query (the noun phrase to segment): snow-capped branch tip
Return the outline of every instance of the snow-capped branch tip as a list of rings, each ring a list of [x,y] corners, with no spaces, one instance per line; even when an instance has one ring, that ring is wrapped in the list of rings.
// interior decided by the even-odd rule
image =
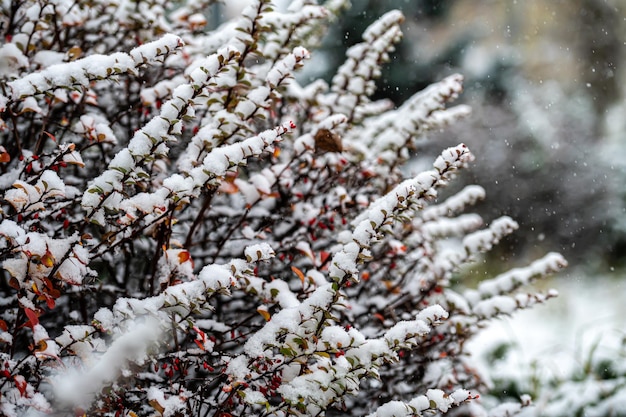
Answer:
[[[142,65],[160,63],[164,57],[181,48],[185,43],[177,36],[168,34],[155,41],[146,44],[132,50],[129,54],[120,52],[109,55],[92,55],[70,62],[52,65],[37,73],[33,73],[8,83],[10,90],[9,99],[15,101],[58,88],[76,88],[77,86],[88,87],[91,81],[109,78],[125,73],[136,74],[136,69]]]
[[[405,180],[388,193],[371,203],[369,207],[358,216],[351,223],[354,227],[350,239],[343,239],[348,242],[334,255],[329,268],[329,276],[334,280],[339,282],[347,278],[358,281],[357,264],[369,248],[373,240],[377,238],[382,227],[390,223],[391,219],[398,210],[404,211],[410,207],[412,203],[424,202],[436,195],[436,188],[444,183],[455,170],[463,166],[473,157],[465,145],[461,144],[447,149],[436,160],[434,164],[435,169],[421,173],[416,178]]]
[[[368,101],[367,97],[371,96],[375,91],[374,79],[378,78],[381,74],[380,66],[389,59],[388,54],[394,49],[394,45],[401,39],[402,33],[399,26],[404,19],[402,13],[396,10],[392,10],[379,18],[367,28],[363,35],[363,42],[352,46],[346,52],[347,59],[338,69],[332,80],[331,89],[334,93],[346,95],[343,97],[336,96],[334,105],[338,106],[338,110],[346,114],[353,114],[357,106]]]
[[[433,165],[440,175],[444,176],[444,173],[448,174],[462,167],[473,160],[473,156],[465,144],[461,144],[454,147],[448,148],[437,158]]]
[[[141,65],[150,64],[157,62],[161,62],[170,53],[183,48],[185,45],[184,41],[179,36],[172,34],[165,34],[159,39],[139,46],[131,50],[129,53],[137,66]]]
[[[411,179],[405,180],[384,196],[372,202],[368,208],[354,219],[351,224],[355,226],[373,216],[378,216],[377,212],[382,212],[385,217],[392,213],[393,209],[401,202],[403,202],[412,195],[418,198],[425,196],[445,179],[451,173],[462,167],[474,158],[465,144],[461,144],[454,147],[448,148],[437,158],[433,164],[434,170],[426,171]]]
[[[567,267],[568,263],[566,259],[559,253],[551,252],[543,257],[533,262],[529,266],[512,269],[492,279],[481,282],[476,290],[468,290],[465,295],[467,299],[474,303],[478,302],[478,300],[510,293],[515,290],[530,283],[534,280],[557,272]]]
[[[310,53],[305,47],[296,47],[292,52],[275,64],[269,72],[266,78],[268,84],[271,89],[274,89],[280,85],[283,79],[287,77],[292,76],[294,71],[300,66],[303,60],[310,58]]]
[[[371,43],[382,36],[394,26],[398,26],[404,22],[405,18],[403,14],[400,10],[391,10],[380,17],[363,32],[362,39],[365,41]]]
[[[511,233],[519,228],[518,223],[508,216],[503,216],[493,221],[487,229],[478,231],[466,236],[463,240],[463,245],[469,256],[488,251],[505,236]]]
[[[258,156],[269,146],[278,141],[283,135],[293,131],[297,126],[291,121],[278,126],[273,129],[269,129],[257,135],[236,143],[213,149],[203,160],[202,168],[207,176],[214,177],[221,177],[225,175],[228,170],[241,163],[246,159],[252,156]]]
[[[451,408],[459,405],[466,401],[476,398],[471,395],[469,391],[460,389],[448,394],[439,389],[429,389],[426,394],[416,397],[409,402],[395,401],[391,401],[381,406],[373,413],[367,417],[409,417],[417,415],[421,416],[423,412],[446,412]]]
[[[425,208],[422,213],[422,219],[425,221],[429,221],[434,220],[443,216],[451,216],[462,212],[468,206],[474,205],[479,201],[485,199],[486,195],[485,189],[477,185],[468,185],[456,194],[448,198],[444,201],[438,204]]]
[[[388,330],[384,334],[383,338],[391,348],[397,349],[403,347],[407,347],[418,342],[416,338],[423,337],[431,331],[432,326],[439,324],[443,320],[448,318],[449,314],[439,305],[434,305],[428,307],[420,312],[417,316],[415,320],[404,320],[398,322]],[[415,339],[412,343],[410,339]]]

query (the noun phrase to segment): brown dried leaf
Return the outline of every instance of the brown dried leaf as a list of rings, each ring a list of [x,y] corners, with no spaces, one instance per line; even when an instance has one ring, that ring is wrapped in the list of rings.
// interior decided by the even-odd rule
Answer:
[[[343,148],[340,136],[337,134],[327,129],[321,129],[317,131],[314,137],[316,151],[321,152],[342,152]]]

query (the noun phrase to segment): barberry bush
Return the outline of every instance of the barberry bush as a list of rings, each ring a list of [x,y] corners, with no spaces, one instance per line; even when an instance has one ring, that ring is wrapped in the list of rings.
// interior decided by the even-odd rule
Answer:
[[[254,0],[238,17],[210,31],[204,13],[214,1],[23,0],[2,2],[0,62],[0,254],[3,274],[0,284],[0,414],[9,415],[169,416],[328,415],[413,416],[428,414],[486,415],[480,396],[488,382],[474,367],[463,346],[489,321],[555,296],[521,288],[567,264],[559,254],[551,253],[529,265],[485,280],[473,290],[454,284],[460,273],[518,225],[507,216],[484,226],[480,216],[463,212],[486,194],[475,184],[439,199],[440,192],[473,157],[464,144],[444,150],[427,171],[408,178],[403,168],[421,137],[470,114],[466,105],[448,106],[462,91],[462,76],[452,74],[396,107],[390,101],[371,101],[377,76],[401,35],[402,13],[392,10],[366,29],[361,42],[351,47],[332,81],[298,82],[294,77],[346,1],[295,1],[281,11],[266,0]],[[525,396],[518,402],[502,404],[489,411],[493,415],[511,415],[531,401]]]

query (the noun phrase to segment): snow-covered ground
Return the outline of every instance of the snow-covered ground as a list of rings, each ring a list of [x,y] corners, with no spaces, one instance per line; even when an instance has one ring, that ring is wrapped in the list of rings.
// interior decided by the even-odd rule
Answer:
[[[612,358],[616,358],[618,348],[623,345],[626,334],[626,280],[618,276],[585,277],[581,272],[574,271],[569,274],[564,274],[550,282],[550,287],[559,290],[559,297],[532,309],[516,313],[513,317],[501,319],[493,323],[472,340],[468,347],[478,361],[479,366],[490,366],[492,377],[518,380],[533,375],[543,378],[564,378],[575,369],[580,369],[589,358],[590,354]],[[501,361],[488,365],[486,355],[496,347],[504,343],[509,343],[513,345],[508,357]]]

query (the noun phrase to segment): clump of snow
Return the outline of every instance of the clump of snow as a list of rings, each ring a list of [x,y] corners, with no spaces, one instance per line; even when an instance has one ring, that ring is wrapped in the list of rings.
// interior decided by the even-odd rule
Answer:
[[[57,399],[64,404],[75,406],[87,406],[95,395],[105,386],[116,380],[119,375],[132,364],[142,365],[147,359],[147,350],[162,337],[159,324],[146,319],[143,323],[136,322],[129,328],[127,332],[119,336],[99,358],[95,359],[91,366],[83,371],[70,368],[65,372],[61,372],[55,379],[55,391]]]
[[[261,260],[267,260],[274,256],[275,252],[274,251],[269,244],[263,243],[261,244],[249,246],[245,248],[244,253],[248,262],[255,262]]]

